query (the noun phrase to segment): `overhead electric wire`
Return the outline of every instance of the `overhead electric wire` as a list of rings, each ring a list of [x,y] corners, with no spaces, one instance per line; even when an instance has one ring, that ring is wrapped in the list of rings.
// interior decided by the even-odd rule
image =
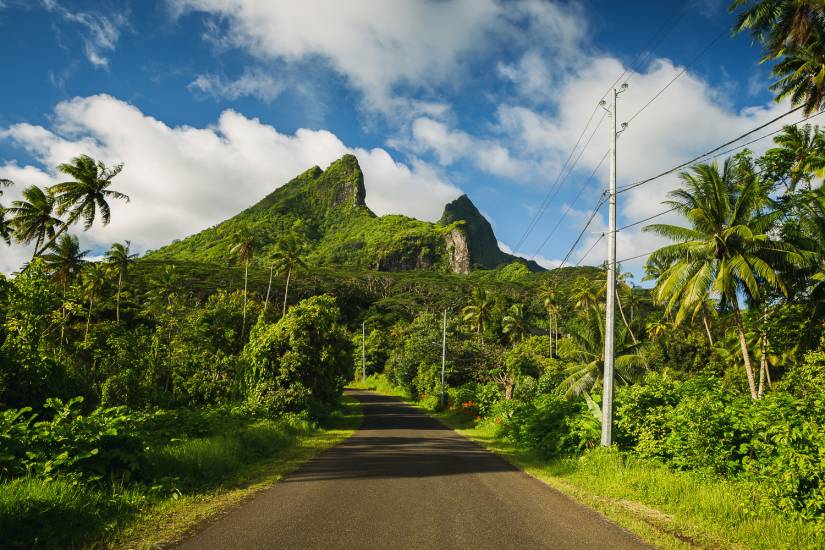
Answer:
[[[774,123],[788,115],[805,107],[801,105],[786,112],[729,141],[722,144],[707,152],[697,156],[692,159],[674,167],[656,175],[621,187],[617,191],[617,195],[625,192],[675,172],[681,169],[697,162],[709,156],[714,154],[728,146]]]
[[[570,248],[559,266],[559,268],[563,267],[577,245],[597,214],[602,205],[605,203],[608,193],[606,191],[602,193],[598,202],[584,226],[571,247]]]
[[[727,34],[727,29],[724,29],[689,62],[683,67],[681,71],[662,88],[644,105],[634,114],[627,120],[628,125],[631,122],[670,87],[675,82],[700,58],[716,44],[721,38]]]
[[[606,116],[606,112],[601,117],[570,168],[565,175],[568,163],[575,153],[586,131],[590,121],[597,110],[595,108],[588,122],[570,154],[562,167],[556,180],[553,185],[549,188],[536,213],[524,233],[513,250],[518,250],[532,231],[537,225],[550,203],[555,197],[564,181],[572,173]]]
[[[600,119],[576,160],[571,166],[566,175],[564,175],[566,169],[588,129],[599,106],[598,101],[589,116],[586,123],[575,144],[562,167],[556,180],[546,194],[541,204],[514,248],[514,250],[518,250],[538,224],[542,216],[564,182],[571,174],[605,116]],[[634,60],[613,82],[600,97],[601,100],[629,71],[634,69],[644,56],[650,57],[651,53],[672,31],[687,11],[684,5],[677,5],[659,27],[645,46],[637,55]],[[630,81],[629,76],[624,83]]]
[[[594,176],[606,159],[609,153],[609,148],[608,150],[594,169],[586,181],[579,187],[579,191],[571,202],[569,203],[554,227],[533,254],[533,258],[538,255],[546,244],[547,244],[561,224],[583,193]]]
[[[579,266],[584,259],[586,258],[599,242],[605,237],[605,233],[602,233],[598,238],[591,246],[579,259],[576,263],[575,266]]]

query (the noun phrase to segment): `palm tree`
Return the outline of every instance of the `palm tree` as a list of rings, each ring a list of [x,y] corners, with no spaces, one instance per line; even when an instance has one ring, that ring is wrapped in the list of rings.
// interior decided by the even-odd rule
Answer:
[[[135,254],[130,254],[130,241],[126,240],[125,244],[121,243],[114,243],[106,254],[106,260],[112,269],[117,275],[116,312],[116,319],[119,324],[120,321],[120,306],[122,283],[128,276],[128,272],[130,264],[139,255]]]
[[[55,198],[53,194],[36,186],[30,186],[23,191],[23,200],[13,201],[11,207],[6,210],[14,216],[13,221],[15,239],[22,244],[28,244],[35,241],[34,251],[38,251],[47,239],[54,239],[56,229],[64,223],[55,214]]]
[[[650,340],[654,341],[660,336],[666,332],[668,328],[668,326],[663,319],[659,319],[647,323],[646,328]]]
[[[243,340],[245,330],[247,307],[248,271],[249,264],[253,257],[255,249],[257,245],[256,238],[251,232],[244,230],[236,234],[233,245],[230,248],[230,255],[235,257],[244,264],[244,289],[243,316],[241,336],[241,340]]]
[[[567,377],[557,386],[558,391],[569,397],[591,391],[599,387],[602,381],[604,364],[604,321],[601,316],[594,315],[581,318],[576,329],[571,334],[570,347],[565,350],[563,359],[574,364],[565,370]],[[627,331],[620,326],[615,332],[614,371],[618,382],[630,383],[644,370],[644,357],[638,353],[638,344],[627,343]]]
[[[660,223],[643,228],[678,242],[655,251],[650,257],[654,261],[671,262],[671,266],[660,275],[654,296],[670,310],[679,304],[675,320],[677,324],[694,311],[697,304],[716,294],[734,309],[746,373],[752,398],[758,397],[739,306],[739,294],[746,293],[758,301],[760,293],[760,282],[786,292],[778,270],[786,266],[804,266],[807,259],[787,243],[776,240],[768,234],[781,214],[777,211],[763,212],[769,187],[749,170],[728,158],[721,171],[715,162],[694,167],[691,172],[681,172],[682,187],[669,194],[674,200],[664,202],[686,217],[691,228]]]
[[[8,179],[2,178],[0,178],[0,196],[4,195],[3,194],[3,188],[12,186],[14,183],[13,181]]]
[[[558,308],[556,292],[554,287],[548,282],[542,288],[539,294],[539,298],[542,299],[545,310],[548,315],[550,338],[550,355],[553,356],[554,352],[554,337],[555,333],[554,326],[554,320],[557,327],[557,322],[556,318],[558,314]]]
[[[74,180],[56,184],[49,189],[55,196],[58,215],[68,213],[69,217],[56,233],[35,255],[50,247],[68,227],[74,224],[82,217],[84,222],[84,230],[90,229],[99,211],[104,226],[110,222],[111,212],[107,200],[114,199],[129,201],[129,197],[122,193],[109,189],[112,183],[112,179],[122,171],[123,163],[108,169],[102,161],[96,161],[88,155],[82,155],[72,159],[70,163],[59,164],[58,170],[74,178]]]
[[[632,339],[634,343],[638,343],[625,315],[621,295],[623,293],[631,294],[632,290],[627,281],[633,278],[633,274],[629,272],[622,272],[620,264],[617,264],[615,295],[618,307],[623,323]],[[607,291],[607,276],[604,281],[598,295],[606,295]],[[607,275],[606,270],[604,275]]]
[[[276,248],[273,254],[273,258],[279,272],[286,272],[286,277],[282,316],[286,313],[290,280],[293,272],[300,268],[306,268],[307,265],[303,259],[305,244],[303,240],[298,234],[293,232],[286,235],[277,243]]]
[[[600,293],[594,281],[585,276],[579,276],[575,282],[571,294],[571,299],[574,303],[575,308],[586,311],[597,306]]]
[[[524,304],[512,304],[508,310],[508,314],[502,318],[502,330],[505,334],[509,334],[514,342],[522,340],[528,331],[528,324],[524,309]]]
[[[147,294],[149,302],[156,303],[165,302],[167,307],[176,295],[179,287],[180,278],[177,273],[176,265],[167,264],[159,273],[149,279],[149,290]]]
[[[13,234],[14,230],[7,215],[7,209],[0,203],[0,237],[7,245],[11,245],[11,238]]]
[[[105,265],[101,263],[92,263],[83,273],[83,293],[89,304],[84,337],[85,342],[88,338],[92,311],[95,299],[102,290],[105,284],[108,275],[107,270]]]
[[[51,252],[47,254],[42,254],[42,258],[47,268],[51,273],[54,280],[62,285],[63,293],[63,301],[61,317],[61,332],[60,341],[62,346],[65,333],[65,322],[68,316],[66,310],[65,304],[68,288],[75,276],[86,262],[85,258],[89,251],[80,249],[79,239],[75,235],[64,234],[48,248]]]
[[[750,31],[753,39],[762,43],[765,47],[763,62],[780,56],[789,48],[798,48],[807,43],[817,28],[822,26],[825,15],[825,7],[820,0],[733,0],[730,7],[731,12],[744,8],[738,16],[733,28],[735,33]]]
[[[492,297],[488,291],[475,288],[471,295],[471,303],[463,308],[462,313],[463,320],[472,324],[482,344],[484,343],[484,331],[491,318],[493,303]]]
[[[774,138],[774,142],[779,146],[768,150],[763,157],[771,166],[783,176],[787,178],[786,186],[787,192],[794,192],[800,182],[804,182],[808,191],[810,191],[813,177],[822,177],[825,173],[825,135],[815,126],[806,125],[802,127],[794,126],[785,126],[782,133]]]

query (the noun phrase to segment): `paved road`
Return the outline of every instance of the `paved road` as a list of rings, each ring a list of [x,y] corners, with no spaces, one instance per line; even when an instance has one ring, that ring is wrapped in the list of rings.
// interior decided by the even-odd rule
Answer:
[[[392,398],[366,392],[350,393],[362,402],[365,417],[361,428],[349,439],[312,460],[294,473],[204,529],[180,546],[187,549],[262,549],[269,548],[356,549],[390,548],[395,549],[486,549],[598,549],[631,549],[648,548],[631,534],[524,473],[412,407]]]

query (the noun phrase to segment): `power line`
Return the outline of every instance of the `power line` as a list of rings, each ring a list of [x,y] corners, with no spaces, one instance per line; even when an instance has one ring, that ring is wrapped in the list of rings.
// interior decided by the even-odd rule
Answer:
[[[559,266],[559,268],[563,267],[566,262],[579,242],[601,207],[605,202],[607,198],[607,192],[603,192],[598,202],[584,226],[571,247],[570,248]]]
[[[533,254],[533,258],[538,255],[554,234],[585,190],[590,182],[606,159],[609,153],[609,148],[608,150],[594,169],[586,181],[579,187],[579,191],[571,202],[566,208],[554,227]]]
[[[626,225],[621,227],[616,230],[621,231],[640,224],[651,220],[673,211],[680,207],[676,206],[648,217]]]
[[[717,152],[734,143],[774,123],[788,115],[803,108],[804,104],[786,112],[755,128],[713,149],[679,165],[654,176],[621,187],[616,193],[622,193],[630,190],[655,180],[675,172]]]
[[[662,88],[643,106],[627,120],[628,125],[631,122],[670,87],[675,82],[700,58],[716,44],[721,38],[727,34],[727,29],[724,29],[689,62],[685,65],[681,71]]]
[[[532,231],[534,230],[549,205],[555,198],[564,182],[574,170],[598,130],[606,115],[605,112],[598,122],[573,163],[565,175],[565,170],[581,139],[577,142],[554,183],[547,192],[539,208],[527,229],[518,242],[514,250],[518,250]]]
[[[546,194],[539,208],[515,246],[513,250],[517,250],[522,246],[529,235],[539,223],[541,217],[557,194],[564,182],[571,174],[604,119],[605,115],[600,119],[576,160],[571,166],[566,175],[564,175],[565,170],[587,131],[599,106],[598,101],[589,116],[586,123],[575,144],[562,167],[556,180]],[[629,65],[601,95],[600,99],[604,98],[607,94],[629,71],[634,69],[643,57],[651,55],[652,50],[656,47],[670,34],[687,11],[684,5],[677,4],[652,36],[643,49],[639,51],[633,62]],[[632,75],[626,79],[625,83],[629,82]],[[539,250],[545,245],[543,243]]]
[[[578,267],[581,263],[590,253],[600,241],[604,238],[605,234],[606,233],[602,233],[598,238],[591,246],[579,259],[576,263],[577,264],[574,265]]]

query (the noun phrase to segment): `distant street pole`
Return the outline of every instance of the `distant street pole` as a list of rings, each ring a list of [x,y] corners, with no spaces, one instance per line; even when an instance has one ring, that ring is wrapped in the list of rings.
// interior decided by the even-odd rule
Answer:
[[[443,324],[442,347],[442,358],[441,381],[441,408],[443,408],[445,403],[445,374],[446,352],[446,329],[447,311],[445,308],[443,315]]]
[[[615,306],[616,264],[616,203],[617,155],[617,97],[627,86],[626,82],[620,89],[614,88],[611,93],[611,106],[609,113],[611,120],[611,147],[609,195],[609,219],[607,273],[606,306],[606,315],[604,337],[604,362],[601,445],[607,447],[612,444],[614,377]],[[623,130],[626,125],[622,124]]]
[[[365,369],[365,321],[362,321],[362,383],[364,383],[366,378]]]

